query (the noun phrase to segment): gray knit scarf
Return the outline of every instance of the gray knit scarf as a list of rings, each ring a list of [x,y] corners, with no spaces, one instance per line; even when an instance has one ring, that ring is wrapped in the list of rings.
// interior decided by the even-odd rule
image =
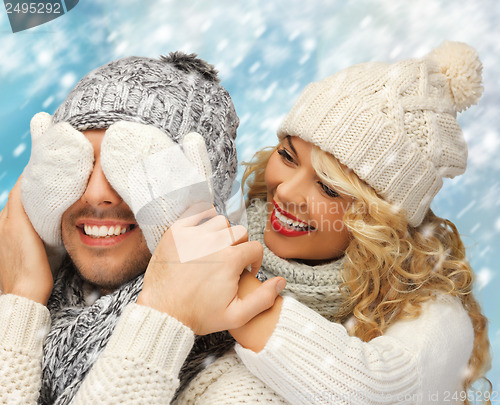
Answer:
[[[93,302],[89,302],[89,294],[85,290],[85,284],[75,269],[71,260],[67,257],[54,283],[54,288],[47,306],[51,314],[52,324],[44,345],[42,388],[39,403],[61,405],[69,403],[76,394],[86,375],[106,345],[123,310],[127,304],[135,301],[142,288],[143,275],[139,276],[112,293],[98,298]],[[317,266],[309,266],[299,262],[280,259],[264,245],[264,231],[267,217],[265,201],[255,201],[248,209],[249,239],[260,241],[264,247],[264,259],[258,278],[263,281],[270,277],[281,276],[287,280],[287,286],[284,293],[290,295],[328,319],[333,320],[343,298],[338,288],[342,282],[341,271],[343,264],[343,259]],[[179,393],[184,389],[192,378],[208,364],[224,354],[234,346],[234,340],[226,331],[196,338],[194,346],[181,370]]]
[[[320,314],[328,320],[337,321],[336,315],[340,306],[345,300],[339,289],[343,279],[341,274],[344,262],[343,258],[321,265],[311,266],[296,261],[283,259],[275,255],[264,243],[264,234],[267,218],[266,202],[262,200],[254,200],[247,210],[249,239],[259,241],[263,245],[264,253],[262,267],[257,277],[262,281],[272,277],[280,276],[285,278],[287,282],[283,295],[289,295]]]
[[[143,275],[138,276],[110,294],[91,300],[84,282],[78,274],[69,258],[66,258],[55,280],[53,291],[47,306],[51,314],[52,324],[44,345],[43,371],[41,392],[38,404],[53,404],[57,405],[68,404],[76,394],[86,375],[106,345],[124,308],[130,303],[135,301],[142,288]],[[194,346],[181,370],[179,393],[190,380],[210,362],[222,355],[234,346],[234,341],[228,332],[196,337]]]

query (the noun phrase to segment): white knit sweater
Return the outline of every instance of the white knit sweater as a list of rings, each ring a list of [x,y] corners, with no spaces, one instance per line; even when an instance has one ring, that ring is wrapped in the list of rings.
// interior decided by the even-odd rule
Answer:
[[[329,321],[291,297],[285,297],[279,321],[265,348],[259,354],[236,345],[237,358],[234,353],[228,353],[201,372],[177,403],[216,404],[255,403],[330,404],[387,404],[392,403],[415,404],[453,403],[454,393],[461,391],[461,383],[472,350],[473,340],[472,324],[465,310],[458,300],[449,296],[439,295],[436,299],[423,305],[422,313],[417,319],[396,322],[384,335],[366,343],[348,335],[344,326]],[[179,370],[193,344],[193,332],[169,316],[136,304],[130,304],[124,312],[109,343],[85,380],[73,403],[77,405],[93,403],[106,404],[169,404],[177,387]],[[40,389],[42,345],[50,324],[49,314],[46,308],[29,300],[11,295],[0,296],[0,403],[35,404]]]
[[[194,343],[194,335],[191,330],[173,318],[150,308],[134,304],[129,304],[122,315],[107,346],[85,379],[72,404],[76,405],[101,404],[169,404],[179,384],[178,376],[180,369]],[[41,364],[43,353],[43,342],[50,328],[50,315],[46,307],[25,298],[12,295],[1,295],[0,300],[0,404],[36,404],[41,384]]]
[[[246,367],[254,374],[293,404],[381,404],[422,404],[453,403],[453,396],[460,397],[461,385],[473,347],[473,328],[470,318],[457,298],[441,294],[434,300],[424,304],[421,315],[416,319],[399,321],[389,328],[384,335],[367,342],[349,336],[343,326],[326,320],[315,312],[291,298],[285,297],[279,321],[271,337],[262,351],[258,354],[237,345],[236,350]]]

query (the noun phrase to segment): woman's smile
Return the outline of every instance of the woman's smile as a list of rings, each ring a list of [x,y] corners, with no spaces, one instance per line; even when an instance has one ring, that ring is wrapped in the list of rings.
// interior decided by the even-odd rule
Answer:
[[[297,137],[287,137],[270,157],[266,170],[265,177],[267,189],[268,216],[264,238],[266,245],[279,256],[283,258],[307,260],[325,260],[334,259],[342,255],[350,240],[348,232],[342,220],[346,208],[350,202],[350,198],[342,195],[320,180],[317,171],[313,166],[311,159],[313,145]]]
[[[315,228],[307,223],[299,219],[287,211],[279,207],[278,203],[273,200],[274,207],[271,216],[271,222],[273,230],[283,235],[291,237],[300,236],[306,234],[315,230]]]

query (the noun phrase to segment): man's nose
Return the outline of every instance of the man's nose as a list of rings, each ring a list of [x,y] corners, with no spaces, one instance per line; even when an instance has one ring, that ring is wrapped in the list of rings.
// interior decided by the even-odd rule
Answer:
[[[101,167],[100,160],[98,159],[95,164],[93,171],[90,177],[85,191],[81,198],[84,203],[97,207],[103,208],[107,206],[118,205],[122,200],[118,193],[114,190],[105,177]]]

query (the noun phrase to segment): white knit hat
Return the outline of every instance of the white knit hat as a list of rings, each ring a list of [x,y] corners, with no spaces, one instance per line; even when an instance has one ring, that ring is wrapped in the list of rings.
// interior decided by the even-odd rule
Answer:
[[[457,42],[445,42],[424,58],[406,60],[393,64],[371,62],[357,65],[341,71],[319,82],[312,83],[306,87],[278,130],[278,137],[297,136],[330,153],[372,187],[381,197],[406,213],[410,225],[419,226],[428,210],[433,198],[442,186],[444,177],[451,178],[465,171],[467,160],[467,147],[461,129],[456,120],[456,115],[478,101],[482,93],[481,79],[482,67],[476,51],[466,44]]]

